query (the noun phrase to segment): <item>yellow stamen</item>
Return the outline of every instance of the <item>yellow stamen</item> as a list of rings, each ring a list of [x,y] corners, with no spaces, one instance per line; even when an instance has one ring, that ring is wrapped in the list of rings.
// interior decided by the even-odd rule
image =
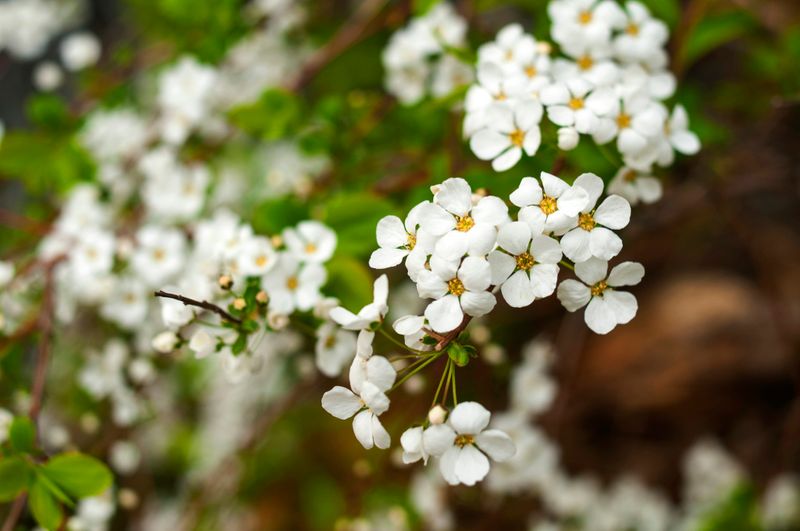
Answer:
[[[535,66],[531,65],[530,65],[526,67],[524,71],[527,77],[532,78],[536,76],[537,74],[537,70]]]
[[[305,247],[305,252],[309,254],[310,254],[314,253],[317,249],[316,245],[312,243],[307,243]]]
[[[544,195],[542,199],[539,204],[540,208],[545,215],[549,215],[554,213],[557,209],[557,199]]]
[[[535,260],[533,256],[529,252],[525,252],[515,257],[517,268],[525,271],[529,271],[533,267]]]
[[[585,25],[589,24],[592,20],[592,12],[587,10],[585,10],[580,12],[578,19],[578,21],[581,25]]]
[[[624,129],[630,127],[631,123],[631,116],[623,112],[618,115],[616,119],[617,124],[620,129]]]
[[[584,55],[577,60],[577,64],[580,69],[585,71],[591,68],[594,64],[593,60],[589,55]]]
[[[455,227],[458,231],[462,232],[466,232],[470,230],[475,224],[473,219],[468,215],[462,217],[457,217],[456,227]]]
[[[525,132],[521,130],[517,129],[509,134],[509,138],[512,144],[518,147],[522,147],[525,137]]]
[[[267,256],[262,254],[262,255],[257,256],[255,259],[255,263],[257,267],[264,267],[268,261]]]
[[[582,229],[586,231],[591,231],[597,225],[591,214],[585,213],[579,215],[578,226]]]
[[[633,170],[629,170],[625,172],[623,176],[623,180],[627,182],[634,182],[636,179],[637,173]]]
[[[294,290],[298,287],[299,283],[297,278],[293,276],[287,279],[286,284],[287,288],[290,290]]]
[[[165,253],[163,249],[158,248],[153,251],[153,257],[156,261],[160,261],[164,259],[165,255]]]
[[[474,444],[474,436],[467,434],[458,434],[454,442],[456,446],[463,447],[467,445]]]
[[[416,245],[417,241],[416,235],[412,234],[408,234],[407,237],[407,241],[406,248],[409,250],[413,250]]]
[[[448,292],[456,296],[460,296],[466,291],[461,280],[457,278],[455,278],[448,281]]]
[[[635,36],[639,34],[639,26],[634,23],[629,23],[625,29],[626,30],[624,31],[630,35]]]
[[[569,100],[568,106],[573,110],[578,110],[583,108],[584,106],[584,102],[582,98],[578,98],[574,97]]]
[[[591,295],[594,297],[600,296],[608,287],[608,286],[605,280],[604,280],[597,283],[591,287]]]

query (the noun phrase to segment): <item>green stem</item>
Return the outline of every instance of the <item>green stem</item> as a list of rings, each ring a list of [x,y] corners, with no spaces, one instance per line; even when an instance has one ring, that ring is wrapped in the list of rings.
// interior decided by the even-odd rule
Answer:
[[[423,355],[427,354],[426,352],[414,349],[409,347],[403,343],[393,337],[382,328],[378,328],[377,331],[392,343],[397,346],[401,348],[417,355]]]
[[[398,381],[394,385],[387,393],[393,391],[401,385],[411,377],[420,371],[428,365],[437,359],[438,359],[441,354],[437,353],[438,354],[427,357],[427,359],[422,359],[420,363],[418,363],[416,367],[405,375]]]
[[[446,405],[450,385],[451,381],[450,375],[451,367],[452,363],[453,363],[451,358],[448,358],[447,364],[444,371],[447,376],[445,379],[446,380],[444,390],[442,397],[442,402]]]
[[[560,263],[560,265],[562,265],[567,268],[573,271],[575,270],[573,265],[568,262],[565,260],[561,260]]]
[[[445,369],[442,373],[437,389],[430,407],[432,409],[436,404],[446,376],[448,373],[449,364],[446,364]]]
[[[450,374],[452,381],[452,389],[454,407],[458,405],[456,385],[455,363],[452,363],[451,366]]]

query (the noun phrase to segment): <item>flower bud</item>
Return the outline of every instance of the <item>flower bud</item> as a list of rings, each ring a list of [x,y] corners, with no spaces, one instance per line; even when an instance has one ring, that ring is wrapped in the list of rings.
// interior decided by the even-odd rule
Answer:
[[[258,303],[263,305],[268,303],[269,299],[269,297],[265,291],[261,290],[256,294],[255,298]]]
[[[175,333],[171,331],[164,331],[154,337],[151,344],[155,351],[162,354],[167,354],[173,351],[178,343],[179,339]]]
[[[243,310],[246,306],[246,301],[242,298],[236,298],[233,302],[233,307],[237,310]]]
[[[541,54],[548,55],[552,52],[552,46],[549,42],[543,41],[538,41],[536,47],[537,52]]]
[[[578,145],[579,137],[577,130],[571,127],[563,127],[558,130],[558,145],[559,149],[566,151],[572,150]]]
[[[273,235],[270,240],[273,247],[277,248],[282,246],[283,244],[283,240],[281,236],[279,235]]]
[[[224,274],[218,278],[218,283],[221,289],[226,290],[230,290],[233,285],[233,279],[230,275]]]
[[[438,404],[429,411],[428,415],[428,419],[431,424],[436,425],[442,424],[445,422],[447,415],[447,410]]]
[[[289,316],[279,313],[274,312],[270,312],[267,316],[267,321],[270,327],[275,330],[280,330],[288,326],[289,322]]]
[[[127,488],[121,488],[118,493],[118,501],[121,507],[127,510],[131,510],[136,508],[139,503],[139,499],[138,495],[134,490]]]

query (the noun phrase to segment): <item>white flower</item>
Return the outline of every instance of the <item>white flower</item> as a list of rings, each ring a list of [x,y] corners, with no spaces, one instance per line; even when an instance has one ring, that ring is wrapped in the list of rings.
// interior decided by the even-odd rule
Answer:
[[[129,441],[121,440],[113,443],[110,449],[109,461],[114,469],[121,474],[129,474],[135,471],[138,467],[141,460],[141,452],[135,444]]]
[[[82,70],[95,64],[99,60],[101,53],[101,46],[100,42],[96,36],[89,32],[85,31],[69,35],[61,42],[60,47],[61,60],[67,70],[74,71]]]
[[[269,239],[261,236],[255,236],[247,238],[241,246],[240,253],[237,262],[240,273],[246,276],[259,276],[267,273],[275,266],[278,260],[278,256]]]
[[[9,429],[14,417],[12,413],[7,410],[3,408],[0,408],[0,444],[6,441],[8,437],[8,433]]]
[[[437,299],[430,303],[423,313],[434,331],[442,333],[455,329],[464,319],[464,314],[477,317],[487,314],[493,309],[496,303],[495,295],[487,291],[491,282],[491,268],[489,262],[482,258],[474,257],[466,257],[461,264],[441,261],[432,263],[431,270],[422,271],[419,276],[417,287],[420,297]]]
[[[499,172],[507,170],[514,166],[520,160],[523,150],[527,155],[532,156],[537,152],[541,142],[541,132],[539,125],[543,114],[542,105],[537,101],[532,100],[516,103],[511,107],[501,104],[493,104],[484,111],[485,128],[478,131],[473,135],[470,141],[470,147],[477,157],[482,160],[492,160],[492,168]]]
[[[166,354],[172,352],[175,348],[179,340],[178,336],[172,331],[168,330],[160,333],[152,339],[151,345],[154,350],[159,353]]]
[[[283,230],[283,239],[290,253],[300,261],[321,264],[330,259],[335,250],[337,242],[336,233],[320,222],[308,220],[298,224],[296,228]]]
[[[647,204],[654,203],[661,199],[663,192],[661,183],[659,179],[651,175],[646,174],[627,167],[622,167],[609,184],[607,192],[616,194],[626,199],[631,205],[635,205],[641,202]]]
[[[625,14],[615,0],[553,0],[548,6],[548,13],[552,21],[551,33],[554,40],[561,45],[566,47],[577,46],[603,45],[609,42],[612,29],[621,28],[625,22]]]
[[[574,185],[585,189],[589,196],[589,201],[578,216],[578,226],[566,233],[561,239],[561,245],[564,255],[575,262],[583,262],[592,257],[609,260],[618,254],[622,248],[622,240],[611,229],[618,230],[624,228],[630,221],[631,208],[629,203],[622,197],[615,195],[608,196],[596,209],[595,206],[603,190],[603,180],[594,174],[586,173],[577,178]]]
[[[43,61],[36,66],[33,75],[33,81],[36,88],[41,91],[48,92],[52,91],[60,87],[63,84],[64,74],[59,65],[51,61]]]
[[[658,164],[662,166],[667,166],[673,163],[674,157],[673,149],[685,155],[692,155],[697,153],[701,146],[698,138],[696,134],[688,130],[688,115],[685,109],[682,105],[676,105],[669,119],[664,126],[666,138],[659,146]]]
[[[595,141],[600,144],[605,143],[616,137],[618,150],[624,155],[635,155],[642,152],[662,132],[665,118],[662,106],[654,103],[651,99],[643,94],[639,93],[619,101],[615,99],[613,107],[608,116],[601,118],[593,135]]]
[[[315,361],[319,371],[329,377],[340,375],[343,369],[352,358],[356,350],[356,337],[354,333],[340,328],[331,322],[327,322],[320,326],[316,333],[317,339],[315,347]]]
[[[206,357],[217,350],[218,343],[218,339],[206,330],[201,328],[194,332],[188,344],[188,348],[195,353],[196,359],[201,359]]]
[[[81,279],[85,282],[95,282],[96,278],[111,271],[114,259],[115,240],[113,234],[103,230],[93,229],[87,229],[80,234],[78,240],[69,255],[71,273],[75,279]]]
[[[333,308],[330,312],[330,318],[336,322],[344,328],[350,330],[367,330],[371,329],[373,325],[382,322],[385,315],[388,310],[387,299],[388,301],[388,277],[384,274],[379,277],[374,281],[373,290],[373,301],[362,308],[357,315],[340,306]]]
[[[15,267],[13,263],[9,261],[0,261],[0,289],[6,286],[13,280],[15,273]]]
[[[407,429],[401,436],[400,442],[403,449],[402,460],[404,464],[410,464],[419,461],[421,458],[426,465],[430,454],[425,450],[423,438],[424,428],[419,426]]]
[[[534,177],[526,177],[522,179],[518,188],[510,195],[510,199],[513,204],[521,208],[518,216],[520,221],[525,221],[531,228],[531,234],[562,232],[574,226],[577,222],[577,215],[585,207],[589,200],[588,193],[583,188],[576,186],[571,186],[557,177],[543,171],[540,175],[541,185]]]
[[[120,277],[115,280],[113,288],[106,301],[100,308],[100,313],[102,317],[115,323],[126,330],[134,330],[146,319],[148,311],[148,302],[151,296],[147,286],[137,278],[131,277]]]
[[[210,109],[210,102],[212,91],[217,79],[217,73],[213,68],[202,65],[190,57],[184,57],[162,73],[159,80],[158,103],[163,114],[161,126],[162,130],[162,137],[171,144],[181,144],[187,137],[190,131],[206,117]]]
[[[287,253],[282,253],[277,265],[264,276],[262,285],[269,296],[269,307],[271,311],[289,315],[296,309],[303,311],[311,310],[321,297],[320,290],[327,280],[326,270],[318,263],[308,263],[301,266],[295,257]]]
[[[557,140],[558,148],[564,151],[569,151],[577,147],[580,137],[580,135],[574,127],[560,127],[557,132]]]
[[[131,259],[132,267],[136,274],[151,286],[160,287],[183,268],[185,259],[185,252],[186,238],[179,230],[155,225],[147,225],[137,230],[136,239],[137,246]]]
[[[614,52],[619,59],[625,62],[638,61],[647,64],[651,62],[653,58],[663,52],[663,48],[669,36],[668,28],[663,22],[652,17],[646,6],[637,1],[628,1],[625,6],[627,13],[627,22],[622,33],[613,39]]]
[[[487,257],[492,269],[492,285],[500,285],[504,299],[511,307],[523,307],[532,303],[535,298],[543,298],[552,294],[556,286],[559,267],[558,263],[561,259],[562,253],[558,242],[549,236],[532,234],[528,223],[517,221],[501,226],[498,233],[498,248]]]
[[[612,110],[615,99],[612,89],[604,88],[593,89],[590,83],[580,78],[572,78],[562,82],[558,82],[545,88],[541,92],[541,101],[547,108],[548,119],[556,125],[574,127],[579,133],[590,134],[594,132],[599,122],[599,116],[606,115]]]
[[[619,324],[627,324],[636,314],[638,306],[636,298],[628,292],[620,291],[615,288],[637,285],[644,275],[644,269],[641,264],[633,262],[623,262],[614,267],[607,276],[608,262],[595,258],[591,258],[586,261],[575,265],[575,273],[581,282],[571,279],[562,281],[557,290],[557,296],[566,309],[571,313],[587,305],[584,319],[590,329],[599,334],[607,334]]]
[[[447,424],[435,425],[424,431],[423,438],[424,449],[431,455],[440,456],[439,468],[445,480],[451,485],[464,484],[470,486],[483,479],[489,471],[490,465],[487,455],[496,461],[501,462],[510,459],[516,451],[514,444],[506,434],[500,430],[486,429],[492,416],[483,406],[475,402],[462,402],[455,407],[449,416]]]
[[[404,341],[405,345],[412,349],[425,351],[432,350],[433,346],[423,343],[423,338],[427,335],[424,329],[426,322],[424,316],[410,315],[398,318],[392,325],[395,332],[404,336]]]
[[[386,216],[379,221],[376,228],[376,237],[379,248],[372,253],[369,260],[370,267],[377,269],[384,269],[398,265],[407,256],[407,268],[412,279],[416,277],[416,272],[421,269],[428,256],[432,253],[435,242],[435,238],[420,227],[421,215],[430,205],[430,201],[424,201],[411,209],[403,223],[397,216]]]
[[[435,255],[445,260],[457,260],[467,253],[474,256],[484,256],[494,248],[496,237],[496,227],[508,220],[508,208],[502,200],[494,196],[483,197],[473,207],[473,196],[469,184],[462,178],[450,178],[443,182],[435,194],[434,203],[427,206],[420,216],[421,227],[433,235],[442,237],[436,242],[434,250]]]
[[[382,449],[388,448],[390,444],[390,436],[380,422],[378,416],[388,410],[389,400],[385,393],[393,384],[396,377],[396,372],[386,358],[375,356],[367,361],[365,369],[364,379],[354,380],[351,374],[351,390],[341,386],[336,386],[324,394],[322,398],[322,407],[329,413],[335,417],[343,420],[355,416],[353,420],[353,430],[356,437],[365,449],[369,449],[375,446]]]

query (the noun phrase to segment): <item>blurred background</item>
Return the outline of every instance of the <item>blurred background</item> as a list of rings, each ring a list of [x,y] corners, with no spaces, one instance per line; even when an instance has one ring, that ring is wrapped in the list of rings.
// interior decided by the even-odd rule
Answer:
[[[664,196],[657,204],[638,206],[626,230],[624,258],[642,261],[648,274],[635,292],[640,304],[637,318],[604,337],[587,331],[581,314],[567,314],[554,297],[514,313],[501,304],[485,324],[492,338],[480,347],[481,361],[467,367],[458,395],[478,397],[493,411],[506,409],[509,372],[533,337],[548,338],[556,350],[552,372],[559,388],[553,404],[537,423],[558,447],[567,473],[594,478],[602,487],[630,474],[679,505],[685,483],[684,456],[699,440],[714,439],[746,470],[750,486],[730,518],[706,529],[760,529],[749,515],[764,489],[779,474],[800,472],[800,20],[800,4],[794,0],[648,0],[644,3],[670,26],[670,67],[679,80],[676,100],[684,104],[704,149],[663,172]],[[203,400],[240,393],[213,381],[198,360],[157,360],[157,370],[178,383],[168,388],[170,408],[169,430],[144,429],[137,442],[160,447],[157,457],[120,481],[137,499],[115,513],[109,529],[177,527],[199,529],[358,529],[427,528],[431,526],[408,495],[416,468],[398,466],[397,453],[364,451],[353,439],[349,424],[332,419],[319,406],[319,398],[333,381],[292,369],[300,384],[251,414],[221,406],[216,424],[203,420]],[[246,6],[240,0],[92,0],[32,58],[0,49],[0,119],[6,128],[0,151],[0,253],[11,260],[32,250],[56,215],[67,189],[92,178],[93,164],[70,138],[92,107],[130,101],[148,80],[141,74],[187,52],[212,64],[247,31]],[[460,137],[460,114],[435,101],[404,108],[384,92],[381,53],[393,31],[405,25],[415,7],[409,2],[388,2],[377,11],[355,41],[341,47],[289,103],[299,115],[312,112],[321,117],[302,143],[322,147],[331,163],[302,198],[260,200],[236,212],[256,227],[271,232],[310,214],[337,228],[349,257],[336,279],[341,290],[351,283],[341,277],[371,275],[352,263],[366,258],[374,247],[374,223],[387,210],[402,212],[426,195],[428,186],[456,174],[498,195],[509,193],[522,175],[535,175],[550,164],[529,158],[500,176],[474,157]],[[457,530],[527,529],[541,502],[532,493],[490,495],[478,488],[460,487],[442,491]],[[473,49],[513,21],[545,40],[548,26],[545,1],[461,0],[454,5],[468,21]],[[43,61],[58,61],[59,35],[78,27],[90,30],[103,43],[99,64],[80,73],[66,73],[56,88],[45,90],[34,79]],[[99,455],[132,430],[103,423],[99,434],[86,435],[80,426],[88,410],[102,420],[108,409],[86,405],[86,396],[64,389],[50,395],[70,402],[58,420],[78,446]],[[360,2],[322,0],[303,3],[308,43],[324,46],[363,7]],[[31,340],[0,341],[0,398],[9,405],[29,382]],[[432,382],[423,380],[404,392],[403,407],[386,415],[387,429],[397,434],[427,408]],[[591,171],[609,180],[618,169],[590,145],[582,145],[568,156],[562,175]],[[208,460],[202,457],[205,445],[238,429],[236,459]],[[101,333],[79,322],[58,334],[63,345]],[[243,128],[278,120],[274,108],[250,108]],[[267,395],[276,382],[260,377],[248,385]],[[386,521],[352,522],[373,513]],[[363,303],[363,289],[349,300]],[[211,157],[198,145],[196,158]],[[402,271],[390,276],[400,284]]]

